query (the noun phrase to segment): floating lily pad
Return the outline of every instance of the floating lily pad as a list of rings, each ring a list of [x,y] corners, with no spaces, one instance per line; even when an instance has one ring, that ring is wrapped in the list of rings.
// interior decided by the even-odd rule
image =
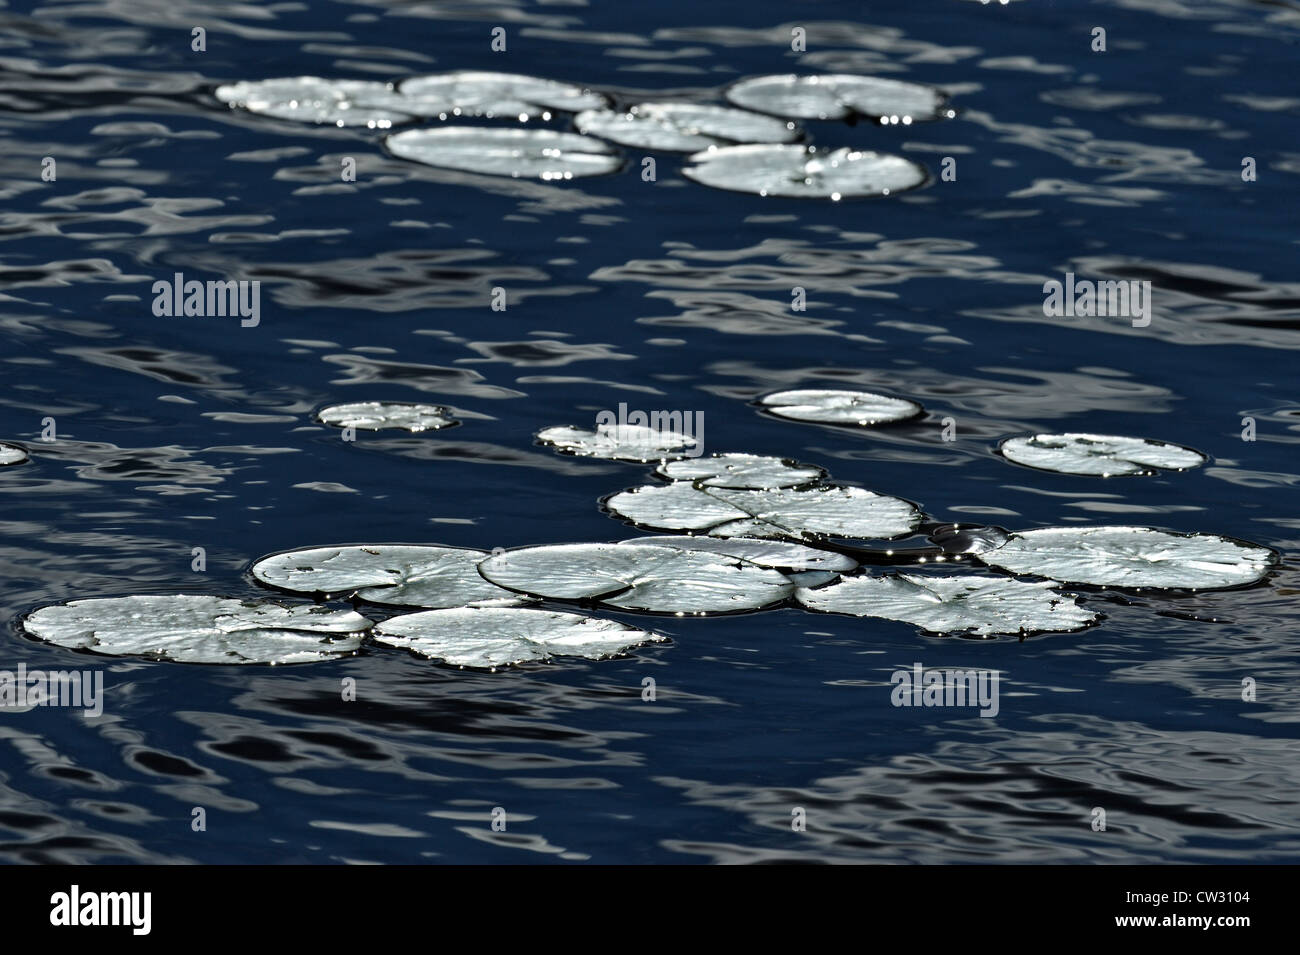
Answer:
[[[692,435],[670,430],[625,424],[598,428],[594,431],[568,426],[560,426],[543,429],[535,436],[540,442],[567,454],[611,460],[645,462],[683,457],[696,448],[699,439]]]
[[[0,443],[0,466],[12,465],[21,463],[29,459],[26,451],[19,447],[12,445]]]
[[[815,482],[827,476],[825,470],[817,466],[803,465],[789,459],[749,454],[727,453],[692,459],[667,462],[659,466],[655,473],[662,477],[675,481],[698,481],[702,486],[751,489],[794,487]]]
[[[271,601],[253,601],[202,595],[140,596],[81,599],[37,609],[21,622],[26,633],[67,649],[85,649],[111,656],[138,656],[175,662],[218,664],[284,664],[314,662],[356,652],[372,621],[352,611],[333,611],[318,605],[285,606]]]
[[[713,148],[692,154],[682,172],[688,178],[710,187],[774,197],[842,199],[887,196],[915,188],[925,183],[928,176],[923,166],[901,157],[845,147],[831,151],[816,146],[772,144],[747,144]]]
[[[979,556],[985,563],[1014,573],[1031,574],[1069,583],[1132,588],[1210,589],[1240,586],[1258,581],[1277,563],[1276,553],[1266,548],[1207,534],[1179,534],[1145,527],[1127,526],[1096,526],[1088,527],[1052,527],[1016,532],[1001,546]]]
[[[795,595],[799,603],[812,610],[864,617],[877,617],[910,623],[930,632],[950,634],[967,633],[983,637],[1001,634],[1074,631],[1096,622],[1097,615],[1078,605],[1075,597],[1052,591],[1052,582],[1026,582],[1000,577],[977,575],[932,576],[928,575],[892,574],[881,576],[844,577],[836,583],[817,589],[800,588]]]
[[[923,413],[923,406],[911,401],[868,392],[824,389],[801,389],[776,392],[760,398],[757,403],[762,409],[776,416],[804,422],[856,426],[867,426],[894,423],[910,419]]]
[[[667,637],[614,621],[561,612],[532,609],[477,608],[436,610],[392,617],[374,629],[376,643],[404,649],[455,666],[491,669],[501,666],[549,659],[558,655],[598,659],[612,656],[648,643],[665,641]]]
[[[301,76],[257,81],[245,81],[219,86],[215,92],[217,98],[230,106],[281,119],[339,126],[362,126],[380,129],[411,120],[417,113],[410,111],[410,104],[387,83],[367,80],[334,80],[308,76]]]
[[[764,113],[798,119],[842,120],[862,116],[884,123],[909,123],[951,117],[955,112],[948,107],[946,97],[934,88],[904,81],[871,76],[836,74],[801,76],[789,74],[763,76],[737,82],[726,91],[726,98],[734,105]]]
[[[1207,460],[1204,455],[1190,448],[1151,439],[1084,433],[1062,433],[1008,438],[999,445],[1001,455],[1014,463],[1041,470],[1080,475],[1110,476],[1155,474],[1159,470],[1184,470],[1200,466]]]
[[[575,117],[574,123],[579,132],[597,136],[628,147],[681,152],[691,152],[715,146],[744,143],[788,143],[797,140],[801,133],[796,125],[788,121],[748,111],[719,106],[684,103],[642,103],[630,107],[626,112],[603,110],[584,111]]]
[[[379,544],[321,547],[280,553],[258,560],[250,570],[254,578],[263,584],[291,592],[327,596],[355,596],[375,604],[433,608],[489,606],[512,606],[523,602],[519,597],[484,580],[477,570],[478,563],[488,555],[486,551],[440,546]]]
[[[399,85],[400,93],[424,116],[504,117],[524,121],[533,117],[550,118],[550,109],[571,112],[602,109],[609,105],[609,99],[603,95],[580,86],[532,76],[484,71],[456,71],[447,73],[408,78]]]
[[[658,546],[689,550],[696,550],[736,557],[767,568],[800,572],[815,570],[838,572],[850,571],[858,566],[857,562],[846,555],[833,551],[822,550],[797,543],[760,539],[673,535],[640,538],[619,542],[619,546]]]
[[[819,486],[803,489],[752,490],[697,487],[683,482],[660,486],[644,486],[610,496],[604,503],[610,512],[647,529],[697,531],[720,537],[745,537],[811,539],[831,537],[866,539],[898,537],[909,533],[919,525],[922,514],[907,501],[855,487]]]
[[[571,544],[521,548],[493,555],[478,566],[484,577],[503,587],[538,597],[568,600],[592,600],[619,609],[660,613],[712,613],[759,609],[784,600],[794,591],[794,585],[780,573],[734,557],[668,547],[627,544]]]
[[[411,129],[386,138],[387,148],[397,157],[433,166],[515,178],[538,178],[546,181],[561,180],[612,173],[622,166],[622,158],[600,139],[546,129],[529,129],[466,127],[442,127],[430,129]]]
[[[318,421],[341,428],[350,427],[365,430],[398,429],[414,432],[443,429],[458,424],[447,408],[431,404],[366,401],[333,405],[322,409],[317,415]]]

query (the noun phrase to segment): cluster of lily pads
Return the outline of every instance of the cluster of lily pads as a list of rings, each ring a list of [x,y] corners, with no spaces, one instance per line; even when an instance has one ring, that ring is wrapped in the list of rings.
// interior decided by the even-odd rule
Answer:
[[[355,653],[368,641],[455,666],[489,669],[561,655],[600,659],[667,638],[659,633],[581,612],[595,610],[680,616],[751,612],[781,607],[907,622],[929,633],[985,638],[1080,630],[1101,619],[1060,586],[1177,591],[1242,587],[1261,582],[1278,561],[1270,548],[1209,534],[1181,534],[1140,526],[1070,526],[1017,531],[930,521],[917,505],[900,497],[833,482],[824,468],[783,458],[734,452],[699,456],[691,434],[622,423],[589,430],[570,426],[543,429],[536,440],[564,454],[654,464],[655,483],[614,493],[602,501],[607,512],[642,530],[671,533],[612,542],[555,544],[489,551],[440,545],[379,544],[322,546],[274,554],[253,562],[249,574],[261,586],[315,600],[309,605],[202,595],[147,595],[76,600],[35,610],[22,621],[26,634],[60,646],[106,654],[195,663],[303,663]],[[1199,466],[1206,458],[1192,448],[1146,439],[1067,432],[1003,440],[1000,455],[1026,467],[1079,475],[1144,475]],[[753,403],[767,415],[822,425],[869,428],[909,421],[925,412],[915,401],[860,391],[804,389],[770,393]],[[442,406],[360,401],[321,409],[317,419],[340,428],[437,430],[457,423]],[[379,620],[323,603],[340,597],[397,614]],[[889,542],[923,535],[924,545],[904,548]],[[1002,573],[973,573],[971,563]]]
[[[580,86],[525,75],[478,71],[456,71],[389,82],[366,80],[332,80],[309,76],[238,82],[216,87],[216,98],[232,107],[284,120],[380,130],[420,120],[495,119],[550,121],[557,112],[571,116],[572,130],[458,125],[403,130],[387,136],[384,143],[393,156],[431,166],[502,176],[562,180],[613,173],[623,167],[624,159],[615,146],[690,154],[683,175],[703,185],[763,195],[836,199],[888,195],[921,186],[928,178],[924,167],[903,157],[850,148],[828,150],[804,143],[798,120],[872,120],[883,125],[905,125],[955,116],[942,92],[928,86],[888,78],[842,74],[761,76],[737,82],[724,92],[730,106],[685,102],[642,102],[617,107],[612,96]]]

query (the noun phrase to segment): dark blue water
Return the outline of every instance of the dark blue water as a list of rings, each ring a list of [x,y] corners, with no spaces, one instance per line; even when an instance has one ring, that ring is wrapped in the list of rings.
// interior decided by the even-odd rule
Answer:
[[[1228,0],[816,3],[219,3],[88,0],[76,3],[0,2],[0,438],[27,445],[32,462],[0,470],[0,668],[104,668],[105,716],[53,709],[5,712],[0,727],[0,856],[8,861],[277,862],[989,862],[1271,862],[1300,860],[1296,547],[1300,546],[1297,238],[1300,3]],[[599,663],[565,660],[492,674],[449,669],[388,649],[306,667],[197,667],[79,655],[22,638],[17,618],[51,601],[142,592],[264,595],[245,573],[251,560],[286,547],[396,540],[482,547],[622,539],[635,533],[598,509],[599,497],[646,481],[645,467],[562,457],[532,442],[540,427],[591,422],[617,404],[703,413],[707,450],[777,454],[825,465],[836,479],[917,500],[933,518],[1017,527],[1116,522],[1231,535],[1281,549],[1286,563],[1265,588],[1179,597],[1088,595],[1107,619],[1084,633],[978,642],[922,636],[907,624],[785,610],[711,619],[615,617],[660,628],[674,643]],[[888,200],[826,203],[718,192],[680,178],[681,158],[658,154],[658,181],[643,182],[635,149],[623,174],[556,185],[418,167],[385,155],[376,132],[311,128],[228,110],[210,95],[218,82],[303,74],[382,79],[460,68],[495,69],[587,83],[629,101],[666,96],[711,101],[734,79],[773,72],[874,72],[947,88],[961,112],[953,121],[909,127],[808,123],[813,142],[901,152],[935,173],[929,187]],[[1146,479],[1102,480],[1027,471],[991,454],[999,437],[1040,430],[1136,434],[1194,446],[1213,458],[1204,469]],[[896,428],[856,432],[761,417],[747,402],[776,388],[821,386],[882,390],[924,403],[928,417]],[[916,663],[1002,671],[1001,713],[891,707],[889,673]],[[1044,318],[1042,284],[1065,273],[1152,281],[1156,313],[1147,329],[1116,318]],[[353,445],[310,419],[323,403],[372,399],[445,403],[464,424],[426,436],[365,435]],[[178,271],[188,278],[262,281],[262,320],[154,317],[150,285]],[[807,28],[807,53],[790,51],[791,27]],[[790,311],[792,287],[807,289],[808,312]],[[507,52],[489,50],[493,26],[507,28]],[[191,51],[191,27],[207,28],[207,52]],[[345,156],[357,158],[357,183],[339,181]],[[191,571],[191,548],[206,548],[207,572]],[[1107,52],[1090,50],[1093,27],[1107,29]],[[40,180],[44,156],[57,159],[57,182]],[[489,308],[494,286],[508,290],[507,311]],[[956,158],[956,181],[937,177],[944,156]],[[343,678],[357,680],[358,701],[340,700]],[[494,806],[509,814],[505,833],[490,829]],[[942,418],[955,419],[957,441],[940,440]],[[1257,181],[1242,181],[1242,157],[1256,160]]]

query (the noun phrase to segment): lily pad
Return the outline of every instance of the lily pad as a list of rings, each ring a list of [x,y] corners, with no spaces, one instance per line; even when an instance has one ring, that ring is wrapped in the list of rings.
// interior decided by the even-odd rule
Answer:
[[[763,410],[779,417],[806,422],[854,426],[867,426],[894,423],[911,419],[923,413],[923,406],[911,401],[868,392],[825,389],[800,389],[773,393],[760,398],[757,403]]]
[[[0,443],[0,466],[15,465],[28,460],[28,453],[22,448],[12,445]]]
[[[823,550],[792,542],[760,539],[673,535],[640,538],[619,542],[619,546],[649,546],[672,547],[685,550],[696,550],[736,557],[767,568],[800,572],[815,570],[838,572],[850,571],[858,566],[857,562],[846,555],[833,551]]]
[[[431,404],[366,401],[333,405],[322,409],[316,416],[320,422],[342,428],[350,427],[364,430],[399,429],[412,432],[419,432],[447,428],[458,424],[447,408]]]
[[[243,81],[219,86],[215,91],[216,97],[230,106],[281,119],[343,127],[358,126],[381,129],[413,119],[417,114],[410,110],[410,104],[387,83],[367,80],[333,80],[310,76],[300,76],[257,81]]]
[[[695,449],[699,439],[692,435],[671,430],[624,424],[598,428],[594,431],[568,426],[560,426],[543,429],[535,436],[540,442],[566,454],[612,460],[645,462],[683,457]]]
[[[633,104],[626,112],[606,110],[589,110],[576,115],[574,123],[579,132],[597,136],[628,147],[680,152],[692,152],[716,146],[744,143],[789,143],[798,139],[802,133],[794,123],[762,114],[720,106],[684,103],[652,103]]]
[[[1085,527],[1049,527],[1017,532],[998,548],[979,555],[985,563],[1014,573],[1037,575],[1068,583],[1133,588],[1214,589],[1246,585],[1262,579],[1277,562],[1277,555],[1270,549],[1209,534],[1179,534],[1146,527],[1109,525]]]
[[[439,660],[448,665],[487,669],[562,656],[598,659],[612,656],[644,644],[664,641],[668,638],[615,621],[562,612],[528,609],[477,608],[436,610],[392,617],[374,629],[376,643],[409,650],[426,658]]]
[[[950,117],[954,114],[941,91],[928,86],[883,77],[840,74],[802,76],[787,74],[762,76],[738,82],[726,90],[726,98],[735,105],[759,112],[797,119],[843,120],[858,117],[868,117],[882,123],[909,123]]]
[[[682,172],[689,179],[716,188],[775,197],[832,199],[888,196],[922,186],[928,178],[924,167],[902,157],[846,147],[834,150],[814,146],[787,144],[748,144],[713,148],[692,154]]]
[[[750,489],[794,487],[816,482],[826,476],[825,470],[817,466],[803,465],[789,459],[741,453],[727,453],[692,459],[662,463],[656,470],[657,475],[675,481],[698,481],[702,486]]]
[[[855,487],[819,486],[802,489],[753,490],[697,487],[683,482],[660,486],[644,486],[610,496],[604,503],[610,512],[647,529],[707,532],[710,536],[809,539],[836,537],[863,539],[892,538],[911,533],[921,522],[921,513],[908,501]]]
[[[999,454],[1014,463],[1037,469],[1060,473],[1109,477],[1124,475],[1153,475],[1159,470],[1178,471],[1198,467],[1208,459],[1193,449],[1152,439],[1084,433],[1062,433],[1008,438],[999,445]]]
[[[812,610],[864,617],[877,617],[910,623],[930,632],[948,634],[967,633],[982,637],[1004,634],[1076,631],[1096,622],[1098,615],[1078,605],[1075,596],[1054,592],[1052,582],[1028,582],[986,575],[894,575],[845,577],[836,583],[817,589],[800,588],[795,595],[799,603]]]
[[[23,629],[31,636],[62,647],[115,656],[137,656],[174,662],[217,664],[285,664],[315,662],[356,652],[372,621],[352,611],[335,611],[316,605],[287,606],[269,601],[254,601],[203,595],[141,596],[81,599],[37,609],[22,621]]]
[[[467,70],[409,78],[400,84],[399,91],[423,116],[504,117],[523,121],[535,117],[549,119],[551,110],[571,112],[604,109],[610,102],[606,96],[580,86],[527,75]]]
[[[442,127],[430,129],[414,129],[395,134],[386,139],[387,148],[397,157],[432,166],[514,178],[535,178],[547,181],[563,180],[612,173],[622,166],[622,157],[600,139],[547,129],[531,129],[464,127]]]
[[[697,614],[758,609],[785,600],[795,587],[783,574],[734,557],[669,547],[628,544],[573,544],[521,548],[493,555],[479,565],[480,574],[503,587],[538,597],[567,600],[593,600],[613,608],[656,613]]]
[[[290,551],[266,557],[256,562],[250,570],[254,578],[265,585],[292,592],[319,595],[351,596],[382,605],[439,608],[487,606],[512,606],[523,602],[517,595],[488,583],[478,572],[477,565],[488,553],[480,550],[440,546],[379,544],[324,547]]]

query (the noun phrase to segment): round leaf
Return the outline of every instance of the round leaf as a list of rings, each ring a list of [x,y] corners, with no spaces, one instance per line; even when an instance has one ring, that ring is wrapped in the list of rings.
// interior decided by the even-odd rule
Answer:
[[[622,158],[611,148],[599,139],[547,129],[509,129],[474,127],[442,127],[430,129],[411,129],[388,137],[385,143],[394,156],[428,165],[491,175],[552,181],[612,173],[622,166]]]
[[[318,605],[287,606],[269,601],[251,601],[203,595],[141,596],[81,599],[37,609],[22,621],[23,629],[33,637],[70,649],[87,649],[104,655],[144,657],[175,662],[217,664],[284,664],[314,662],[356,652],[372,622],[352,611],[332,611]]]
[[[968,633],[983,637],[995,635],[1078,630],[1095,622],[1098,616],[1078,605],[1075,597],[1051,591],[1052,582],[1026,582],[1000,577],[976,575],[931,576],[927,575],[893,574],[881,576],[846,577],[828,586],[816,589],[801,589],[796,592],[798,602],[811,610],[904,621],[934,633]]]
[[[579,86],[527,75],[465,70],[406,79],[400,85],[400,94],[412,103],[410,108],[425,116],[505,117],[522,121],[538,116],[549,120],[551,110],[572,111],[602,109],[610,102],[605,96]]]
[[[692,435],[664,429],[624,424],[598,428],[594,431],[568,426],[560,426],[543,429],[535,435],[540,442],[565,454],[614,460],[642,462],[682,457],[697,446],[698,439]]]
[[[753,112],[718,106],[684,103],[642,103],[630,107],[626,112],[603,110],[584,111],[576,116],[574,122],[579,132],[597,136],[628,147],[692,153],[713,146],[741,143],[789,143],[799,138],[801,132],[793,123]]]
[[[1070,583],[1131,588],[1164,588],[1197,589],[1233,587],[1260,581],[1277,561],[1276,553],[1266,548],[1207,534],[1180,534],[1136,526],[1094,526],[1090,527],[1050,527],[1017,532],[996,549],[979,555],[985,563],[1014,573],[1031,574]]]
[[[354,126],[382,129],[414,118],[403,97],[384,82],[364,80],[333,80],[309,76],[301,76],[257,81],[243,81],[219,86],[215,92],[217,98],[230,106],[281,119],[343,127]]]
[[[866,539],[900,537],[916,529],[922,517],[914,506],[903,500],[854,487],[818,486],[802,489],[752,490],[696,487],[683,482],[662,486],[645,486],[614,494],[604,504],[612,513],[648,529],[700,531],[719,537],[804,538],[839,537]]]
[[[322,409],[317,415],[318,421],[341,428],[350,427],[365,430],[377,430],[391,428],[415,432],[448,428],[458,423],[445,407],[426,404],[370,401],[333,405]]]
[[[1060,473],[1109,477],[1121,475],[1151,475],[1160,470],[1184,470],[1200,466],[1207,459],[1200,452],[1181,446],[1151,439],[1084,433],[1062,433],[1008,438],[999,445],[1001,455],[1014,463],[1037,469]]]
[[[692,154],[682,172],[688,178],[710,187],[774,197],[839,199],[887,196],[915,188],[925,183],[927,175],[923,167],[902,157],[844,147],[831,151],[814,146],[800,145],[749,144],[714,148]]]
[[[0,443],[0,466],[4,466],[18,464],[28,460],[28,455],[26,451],[19,447],[12,445]]]
[[[758,404],[766,411],[776,416],[799,421],[836,425],[867,426],[894,423],[910,419],[923,413],[923,408],[915,402],[868,392],[825,389],[800,389],[772,393],[759,399]]]
[[[572,656],[596,659],[612,656],[637,646],[667,640],[663,636],[614,621],[561,612],[527,609],[478,608],[436,610],[392,617],[374,629],[376,643],[404,649],[455,666],[491,669],[501,666],[549,659],[555,656]]]
[[[439,546],[377,544],[311,548],[272,555],[255,562],[250,573],[262,584],[298,593],[348,596],[353,595],[370,602],[385,605],[439,608],[478,606],[510,606],[522,602],[516,595],[488,583],[476,570],[487,551]]]
[[[802,76],[788,74],[756,77],[736,83],[727,90],[726,98],[735,105],[760,112],[799,119],[841,120],[865,115],[882,123],[910,123],[954,116],[943,93],[928,86],[881,77],[837,74]]]
[[[793,487],[815,482],[827,476],[825,470],[819,467],[800,464],[792,460],[768,456],[736,453],[729,453],[664,463],[656,469],[656,474],[673,481],[699,481],[703,486],[750,489]]]
[[[539,597],[568,600],[595,600],[609,607],[642,612],[692,614],[758,609],[786,599],[795,588],[782,574],[733,557],[667,547],[626,544],[574,544],[522,548],[494,555],[478,565],[483,576],[500,586]]]

